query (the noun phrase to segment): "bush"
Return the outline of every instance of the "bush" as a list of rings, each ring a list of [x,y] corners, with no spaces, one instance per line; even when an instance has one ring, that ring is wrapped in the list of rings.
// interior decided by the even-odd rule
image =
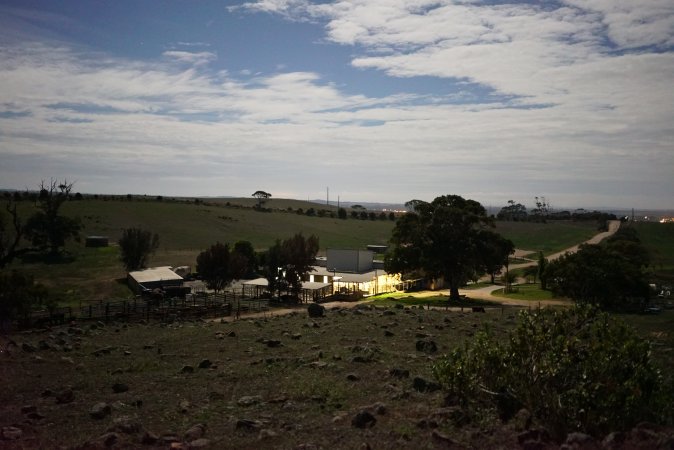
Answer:
[[[580,306],[572,309],[560,311],[548,309],[533,313],[523,312],[518,326],[506,340],[480,332],[473,342],[452,352],[444,359],[433,366],[433,373],[452,399],[463,405],[481,410],[485,408],[497,411],[502,420],[507,421],[521,408],[527,409],[535,420],[559,439],[572,431],[580,431],[598,436],[613,430],[625,430],[642,421],[668,422],[672,417],[667,405],[671,390],[666,390],[660,374],[650,361],[650,343],[638,337],[632,328],[589,306]]]

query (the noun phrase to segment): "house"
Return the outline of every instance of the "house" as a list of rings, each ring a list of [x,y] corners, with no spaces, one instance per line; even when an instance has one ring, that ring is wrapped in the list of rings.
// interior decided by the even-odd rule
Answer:
[[[370,250],[327,249],[326,257],[316,265],[306,281],[321,283],[332,283],[333,294],[340,294],[362,296],[372,295],[395,291],[400,282],[400,274],[388,274],[383,268],[383,264],[374,260],[374,252]]]
[[[181,276],[175,273],[171,267],[167,266],[151,268],[138,271],[129,272],[127,276],[127,281],[130,288],[137,294],[158,289],[166,290],[168,288],[173,288],[182,286],[184,280]]]

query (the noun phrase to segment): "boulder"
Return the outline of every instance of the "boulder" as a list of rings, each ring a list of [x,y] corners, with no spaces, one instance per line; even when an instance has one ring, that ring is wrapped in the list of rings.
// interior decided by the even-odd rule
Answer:
[[[325,308],[321,305],[317,303],[311,303],[310,305],[309,303],[307,310],[309,317],[313,318],[322,317],[324,316],[325,312]]]
[[[111,409],[110,405],[104,402],[97,403],[90,409],[89,414],[91,418],[99,420],[102,419],[111,413]]]

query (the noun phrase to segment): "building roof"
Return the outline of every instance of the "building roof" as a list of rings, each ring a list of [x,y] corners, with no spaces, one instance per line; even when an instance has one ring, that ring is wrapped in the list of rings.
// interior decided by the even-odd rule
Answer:
[[[337,279],[334,281],[344,282],[361,283],[370,281],[378,275],[383,275],[386,273],[382,270],[374,270],[362,273],[358,273],[344,272],[328,270],[324,267],[314,266],[311,274],[316,275],[326,275],[340,277],[338,281]]]
[[[330,283],[308,282],[302,282],[302,289],[311,290],[319,290],[333,285]],[[258,278],[253,280],[247,280],[241,283],[245,286],[249,286],[268,287],[268,280],[265,278]]]
[[[183,280],[182,277],[171,270],[171,266],[165,266],[159,267],[150,268],[139,271],[130,272],[129,276],[136,280],[139,284],[151,282],[173,280]]]

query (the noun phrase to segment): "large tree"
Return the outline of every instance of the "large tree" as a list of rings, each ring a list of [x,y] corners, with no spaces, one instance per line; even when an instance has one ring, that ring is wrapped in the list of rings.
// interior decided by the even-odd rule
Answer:
[[[482,262],[483,268],[486,273],[490,275],[491,283],[494,284],[495,280],[495,275],[500,271],[502,267],[506,267],[506,272],[509,264],[509,256],[515,252],[515,247],[513,242],[496,233],[486,230],[479,230],[479,235],[477,240],[478,244],[478,248]]]
[[[145,268],[149,260],[150,255],[154,253],[159,247],[159,237],[155,232],[154,234],[149,231],[138,228],[128,228],[123,230],[122,235],[118,242],[120,249],[120,259],[126,270],[130,272]]]
[[[32,244],[38,248],[44,250],[48,249],[51,254],[57,254],[64,247],[67,240],[72,238],[78,239],[82,225],[78,219],[67,217],[60,214],[60,207],[69,199],[73,184],[66,181],[60,182],[53,179],[48,183],[42,181],[37,202],[39,210],[28,219],[24,228],[26,237],[31,240]]]
[[[9,215],[9,221],[1,210],[0,212],[0,269],[11,263],[16,257],[31,250],[28,248],[21,248],[20,244],[24,233],[24,225],[21,220],[17,211],[17,205],[15,201],[10,198],[5,205],[6,210]]]
[[[649,289],[645,269],[649,261],[648,254],[630,232],[620,233],[603,243],[596,245],[581,245],[576,253],[565,255],[555,261],[549,262],[545,270],[545,277],[549,288],[557,295],[567,296],[579,303],[596,304],[606,309],[620,309],[638,307],[644,304],[649,298]]]
[[[270,292],[275,292],[279,295],[284,290],[289,292],[298,299],[302,288],[302,281],[312,269],[319,246],[319,239],[314,235],[305,238],[300,232],[292,237],[283,241],[277,241],[275,245],[269,249],[265,257],[265,274],[268,280]]]
[[[257,199],[257,209],[261,209],[262,206],[266,201],[267,200],[272,197],[272,194],[261,190],[258,190],[251,195]]]
[[[246,241],[238,241],[231,250],[229,244],[223,244],[218,242],[200,253],[197,257],[197,271],[202,279],[206,281],[208,287],[217,292],[224,289],[231,281],[240,279],[249,274],[254,266],[254,252],[250,243]]]
[[[459,287],[484,272],[484,261],[479,250],[484,246],[486,239],[496,239],[487,227],[494,225],[482,205],[476,201],[452,194],[435,198],[431,203],[416,200],[407,203],[414,210],[403,215],[397,220],[391,240],[392,250],[385,259],[385,267],[388,272],[407,273],[420,270],[430,277],[443,277],[450,289],[450,300],[459,300]]]

